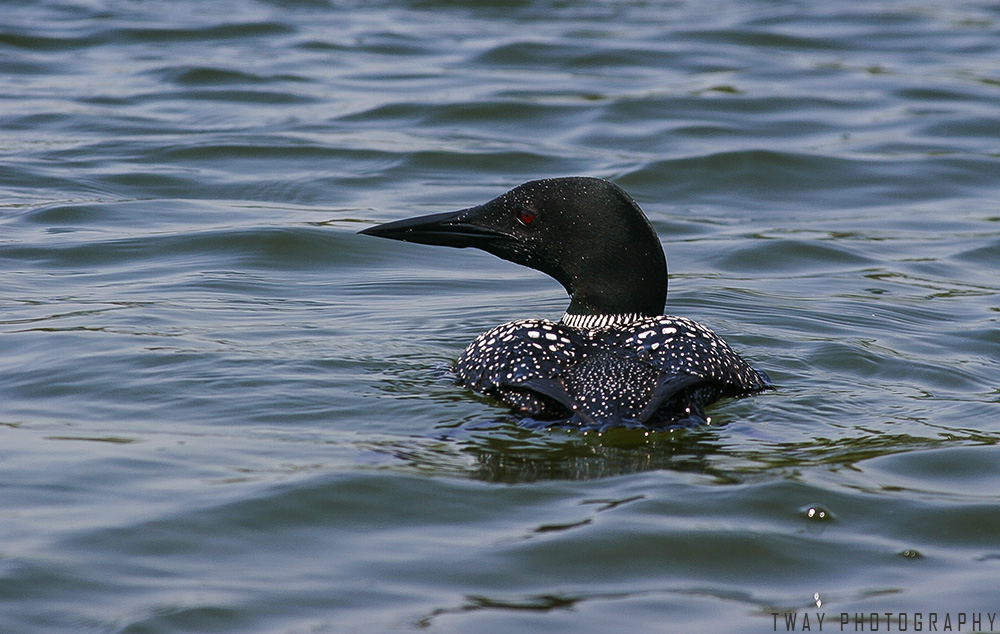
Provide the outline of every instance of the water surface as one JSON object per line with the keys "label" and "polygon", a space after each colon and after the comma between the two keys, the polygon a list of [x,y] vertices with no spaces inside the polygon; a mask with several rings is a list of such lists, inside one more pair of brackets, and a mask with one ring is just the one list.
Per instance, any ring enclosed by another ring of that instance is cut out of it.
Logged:
{"label": "water surface", "polygon": [[[196,2],[41,0],[8,5],[0,32],[0,501],[0,630],[12,632],[767,632],[786,629],[772,613],[825,614],[827,629],[839,627],[840,613],[997,613],[1000,566],[1000,415],[1000,195],[1000,9],[987,2],[548,2]],[[527,179],[575,174],[608,177],[634,195],[661,236],[672,274],[667,311],[703,321],[776,381],[779,391],[714,406],[712,427],[684,432],[583,434],[524,430],[500,407],[453,385],[447,367],[478,332],[518,317],[558,318],[568,301],[554,280],[482,253],[372,240],[355,232],[373,223],[478,204]]]}

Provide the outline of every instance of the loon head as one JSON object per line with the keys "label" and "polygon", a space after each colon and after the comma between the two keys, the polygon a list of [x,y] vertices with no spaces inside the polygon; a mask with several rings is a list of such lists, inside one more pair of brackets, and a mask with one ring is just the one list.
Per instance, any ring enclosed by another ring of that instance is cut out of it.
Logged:
{"label": "loon head", "polygon": [[616,185],[601,179],[585,177],[566,177],[527,182],[484,204],[454,212],[435,214],[387,223],[362,230],[363,234],[423,244],[478,248],[502,258],[546,273],[561,283],[572,299],[566,314],[573,316],[633,314],[647,316],[661,315],[668,291],[666,261],[658,238],[648,219],[630,196]]}

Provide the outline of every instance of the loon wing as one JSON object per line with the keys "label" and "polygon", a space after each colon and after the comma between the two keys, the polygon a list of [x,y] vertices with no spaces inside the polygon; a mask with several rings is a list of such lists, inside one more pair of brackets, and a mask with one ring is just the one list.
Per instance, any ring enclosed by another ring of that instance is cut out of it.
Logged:
{"label": "loon wing", "polygon": [[501,400],[532,416],[569,417],[573,406],[572,400],[558,379],[563,368],[575,359],[580,337],[565,325],[545,320],[526,319],[502,324],[483,333],[470,344],[456,362],[455,371],[459,380],[465,387]]}
{"label": "loon wing", "polygon": [[[733,397],[746,395],[768,389],[773,389],[773,385],[766,374],[753,368],[718,335],[707,327],[686,318],[669,316],[659,316],[644,319],[634,323],[619,336],[619,343],[624,347],[633,350],[668,377],[694,376],[704,383],[705,392],[702,399],[705,404],[722,396]],[[695,381],[687,384],[686,389],[698,389]]]}
{"label": "loon wing", "polygon": [[519,386],[539,394],[550,398],[556,402],[570,410],[574,409],[575,405],[573,398],[567,391],[563,382],[556,378],[532,378],[521,382]]}
{"label": "loon wing", "polygon": [[525,381],[521,384],[533,392],[549,398],[565,408],[565,412],[559,412],[559,416],[566,419],[564,423],[578,423],[584,428],[602,426],[585,407],[581,407],[574,398],[570,395],[564,382],[557,378],[547,379],[538,378]]}
{"label": "loon wing", "polygon": [[[640,413],[636,416],[636,420],[641,423],[647,423],[657,414],[659,410],[673,398],[705,381],[703,377],[692,375],[661,374],[657,380],[657,384],[647,404]],[[679,403],[678,409],[683,408],[685,414],[703,418],[700,403]]]}

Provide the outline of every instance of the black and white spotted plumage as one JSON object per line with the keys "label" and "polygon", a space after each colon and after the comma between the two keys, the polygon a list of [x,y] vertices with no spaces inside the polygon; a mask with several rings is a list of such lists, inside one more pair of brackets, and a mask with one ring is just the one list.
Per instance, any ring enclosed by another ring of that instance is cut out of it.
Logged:
{"label": "black and white spotted plumage", "polygon": [[747,395],[772,387],[767,375],[752,368],[715,333],[692,320],[662,315],[667,293],[667,263],[656,232],[635,201],[619,187],[602,179],[575,177],[529,181],[484,204],[458,211],[396,221],[363,230],[364,234],[417,243],[482,249],[499,257],[544,272],[562,284],[572,301],[560,322],[529,319],[502,324],[480,335],[458,359],[455,370],[459,381],[468,388],[503,401],[534,421],[599,430],[616,426],[656,428],[693,425],[707,421],[702,408],[721,397]]}
{"label": "black and white spotted plumage", "polygon": [[460,382],[466,387],[505,402],[524,415],[547,424],[593,429],[621,426],[660,428],[704,422],[703,407],[719,398],[747,395],[772,387],[766,375],[752,368],[717,334],[695,321],[671,316],[635,318],[598,329],[575,328],[562,322],[528,319],[502,324],[483,333],[467,347],[456,363],[455,370]]}

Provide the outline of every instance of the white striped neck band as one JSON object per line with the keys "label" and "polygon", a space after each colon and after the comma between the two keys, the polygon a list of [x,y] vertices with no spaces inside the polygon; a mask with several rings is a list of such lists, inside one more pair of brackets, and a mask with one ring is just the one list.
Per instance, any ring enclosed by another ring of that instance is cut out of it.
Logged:
{"label": "white striped neck band", "polygon": [[560,320],[562,324],[575,328],[591,330],[596,330],[618,326],[630,323],[642,318],[643,316],[637,313],[618,314],[579,315],[566,313]]}

